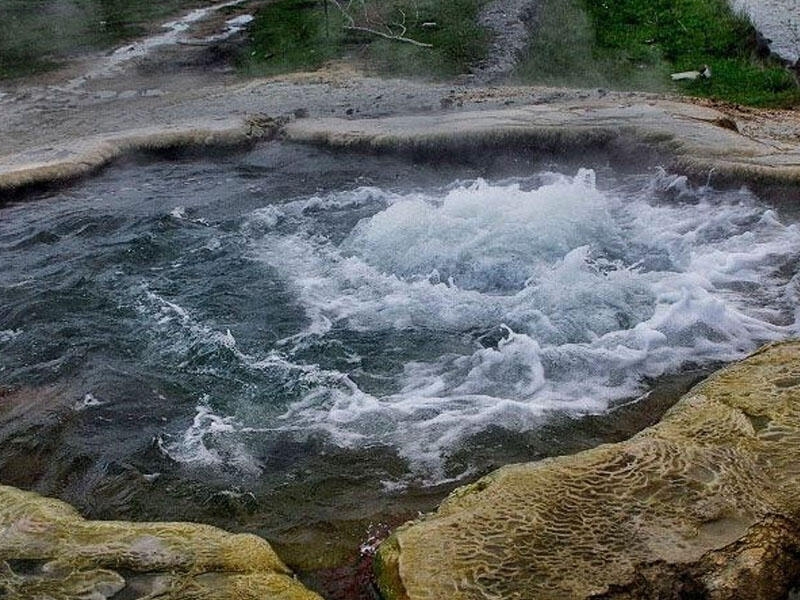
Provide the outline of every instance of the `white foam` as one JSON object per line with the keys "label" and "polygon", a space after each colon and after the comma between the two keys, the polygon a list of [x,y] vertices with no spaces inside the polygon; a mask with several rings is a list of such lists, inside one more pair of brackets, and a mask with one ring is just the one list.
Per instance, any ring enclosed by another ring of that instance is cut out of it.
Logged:
{"label": "white foam", "polygon": [[415,195],[394,203],[385,210],[359,224],[341,247],[342,253],[356,255],[384,273],[390,273],[405,279],[426,276],[435,270],[441,280],[452,280],[459,288],[498,292],[519,288],[533,274],[537,262],[562,256],[572,248],[598,240],[609,239],[613,227],[603,197],[592,184],[592,178],[582,173],[572,181],[563,180],[539,189],[535,202],[530,202],[531,194],[518,185],[492,186],[481,180],[468,187],[456,188],[434,203],[422,195]]}
{"label": "white foam", "polygon": [[134,292],[141,294],[137,299],[136,309],[149,321],[148,333],[151,337],[153,351],[160,355],[172,355],[178,369],[192,368],[199,372],[214,374],[214,367],[205,365],[193,366],[192,362],[198,358],[224,349],[243,363],[247,364],[256,360],[242,352],[238,346],[237,341],[229,329],[220,329],[195,317],[183,307],[144,287]]}
{"label": "white foam", "polygon": [[233,417],[222,417],[214,413],[208,405],[209,398],[205,396],[196,407],[196,414],[192,423],[180,438],[166,443],[162,441],[160,445],[163,452],[175,461],[196,466],[234,469],[253,475],[259,474],[264,467],[248,453],[243,443],[237,440],[241,428]]}
{"label": "white foam", "polygon": [[13,330],[9,329],[10,330],[0,330],[0,342],[9,342],[14,340],[18,337],[24,333],[21,329],[17,329]]}
{"label": "white foam", "polygon": [[[537,181],[496,184],[479,181],[434,193],[393,194],[370,188],[291,202],[257,211],[241,230],[249,236],[253,257],[270,265],[293,293],[309,320],[305,329],[284,340],[264,358],[238,354],[249,368],[281,373],[307,391],[278,418],[237,412],[238,421],[200,419],[226,437],[232,428],[247,432],[293,431],[300,435],[323,431],[341,446],[393,445],[421,471],[436,472],[444,456],[468,436],[494,424],[521,431],[536,426],[548,412],[556,410],[577,414],[604,411],[610,402],[641,394],[641,379],[675,371],[687,364],[736,359],[765,341],[797,334],[798,281],[778,267],[800,263],[800,231],[743,191],[721,195],[662,172],[634,191],[599,191],[592,171],[582,170],[574,177],[545,173]],[[307,364],[296,357],[316,341],[334,339],[340,329],[368,333],[378,340],[386,331],[430,332],[431,336],[456,334],[474,339],[473,350],[446,352],[437,357],[410,358],[389,392],[377,396],[360,389],[349,375]],[[361,220],[345,238],[325,235],[325,217],[372,207],[375,214]],[[165,302],[165,317],[181,320],[189,317]],[[192,434],[183,443],[203,455]]]}
{"label": "white foam", "polygon": [[95,396],[90,392],[84,395],[80,400],[76,401],[73,406],[73,410],[77,412],[81,412],[91,408],[95,408],[106,404],[106,401],[100,399]]}

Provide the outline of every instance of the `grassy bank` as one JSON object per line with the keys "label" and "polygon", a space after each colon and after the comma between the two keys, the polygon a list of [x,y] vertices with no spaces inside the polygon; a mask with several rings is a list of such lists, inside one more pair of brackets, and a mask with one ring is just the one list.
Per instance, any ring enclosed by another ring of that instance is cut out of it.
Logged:
{"label": "grassy bank", "polygon": [[[747,19],[734,13],[726,0],[542,0],[532,45],[513,76],[514,82],[653,91],[672,91],[757,106],[799,106],[800,93],[794,76],[777,61],[756,56],[756,33]],[[475,24],[478,12],[487,0],[356,0],[338,5],[348,7],[346,15],[336,9],[337,3],[320,0],[279,0],[262,8],[252,30],[253,45],[242,66],[247,73],[261,75],[317,68],[329,59],[345,57],[356,61],[370,72],[395,75],[450,76],[469,71],[469,66],[486,55],[488,35]],[[712,78],[676,83],[670,78],[670,73],[698,69],[705,64],[711,68]],[[347,27],[354,25],[390,35],[402,35],[433,47],[425,48]]]}
{"label": "grassy bank", "polygon": [[190,8],[212,4],[212,0],[160,0],[156,2],[133,2],[129,0],[0,0],[0,79],[20,77],[37,73],[56,67],[67,57],[87,51],[107,49],[126,40],[145,35],[154,24]]}
{"label": "grassy bank", "polygon": [[[261,8],[251,30],[252,48],[241,64],[246,73],[260,75],[319,68],[326,60],[345,57],[358,62],[368,71],[395,75],[450,76],[467,72],[469,65],[483,57],[487,46],[487,35],[476,23],[478,11],[487,0],[367,0],[341,4],[346,13],[339,11],[334,4],[318,0],[278,0]],[[416,44],[396,39],[386,39],[379,34],[413,40]]]}
{"label": "grassy bank", "polygon": [[[757,56],[755,31],[747,20],[731,11],[727,0],[542,0],[531,47],[511,78],[518,83],[677,92],[757,106],[800,107],[800,91],[793,75],[776,60]],[[314,70],[330,59],[347,58],[374,74],[445,78],[468,72],[470,66],[487,55],[488,34],[476,24],[479,11],[489,0],[273,0],[262,5],[251,28],[251,45],[238,61],[243,72],[250,75],[268,75],[301,70]],[[104,49],[147,33],[157,23],[188,8],[211,4],[214,0],[161,0],[157,2],[133,2],[129,0],[0,0],[0,79],[26,76],[58,66],[65,58],[83,52]],[[712,78],[673,83],[669,73],[700,68],[702,64],[711,67]]]}
{"label": "grassy bank", "polygon": [[[540,13],[540,27],[529,52],[517,70],[516,81],[590,87],[605,87],[654,91],[677,91],[691,95],[711,97],[755,106],[795,106],[800,104],[800,93],[793,75],[775,60],[756,56],[756,35],[749,21],[731,10],[726,0],[545,0]],[[698,69],[707,64],[713,73],[711,79],[673,83],[669,73]]]}

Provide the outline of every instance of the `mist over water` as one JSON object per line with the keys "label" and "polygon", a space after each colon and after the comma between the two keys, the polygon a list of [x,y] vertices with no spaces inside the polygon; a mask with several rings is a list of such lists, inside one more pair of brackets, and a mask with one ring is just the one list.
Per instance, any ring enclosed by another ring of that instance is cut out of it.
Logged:
{"label": "mist over water", "polygon": [[[233,159],[229,164],[191,163],[140,167],[135,178],[122,167],[75,189],[0,210],[0,377],[6,385],[78,380],[82,390],[80,410],[104,415],[92,435],[141,448],[153,439],[162,456],[190,468],[219,469],[235,477],[279,477],[292,468],[281,457],[290,439],[312,453],[328,448],[395,451],[407,465],[407,478],[434,482],[446,477],[445,462],[466,440],[492,426],[520,432],[537,428],[552,415],[597,413],[645,392],[654,377],[741,357],[764,342],[797,335],[799,229],[745,190],[723,191],[689,185],[684,178],[661,171],[623,177],[590,169],[545,169],[511,180],[458,179],[449,183],[361,177],[309,194],[308,183],[282,189],[281,158],[267,154],[268,168]],[[138,431],[120,426],[133,410],[151,420]],[[397,484],[397,472],[380,474],[389,486]],[[135,393],[119,381],[135,380]]]}
{"label": "mist over water", "polygon": [[[422,468],[435,468],[437,461],[462,439],[492,424],[519,430],[533,428],[548,411],[592,412],[605,410],[611,402],[641,394],[644,381],[688,365],[735,359],[763,342],[796,333],[796,279],[780,269],[795,266],[800,246],[797,226],[787,226],[745,192],[721,194],[708,189],[691,189],[683,179],[662,173],[637,182],[632,189],[598,190],[592,170],[581,169],[575,176],[546,172],[520,181],[492,183],[479,180],[421,193],[393,194],[376,189],[362,189],[294,202],[254,213],[250,224],[259,223],[262,232],[250,241],[251,256],[273,267],[296,297],[309,321],[303,330],[278,344],[283,369],[300,369],[295,359],[312,347],[337,349],[345,362],[302,373],[315,380],[314,389],[288,407],[276,424],[305,431],[321,428],[341,445],[388,444]],[[346,235],[328,231],[324,223],[370,206],[375,214],[361,217]],[[370,338],[369,354],[346,343],[349,336]]]}

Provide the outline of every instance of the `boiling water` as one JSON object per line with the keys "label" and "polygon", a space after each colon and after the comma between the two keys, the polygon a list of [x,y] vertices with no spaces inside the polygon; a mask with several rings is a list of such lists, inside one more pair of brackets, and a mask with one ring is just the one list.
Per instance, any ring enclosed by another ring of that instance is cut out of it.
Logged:
{"label": "boiling water", "polygon": [[[179,480],[211,488],[269,498],[276,521],[291,521],[292,504],[328,494],[327,512],[371,484],[391,495],[413,483],[433,484],[481,468],[479,452],[454,466],[449,459],[488,430],[511,436],[537,430],[554,417],[604,412],[612,405],[641,396],[658,377],[741,357],[766,341],[797,335],[799,228],[745,190],[719,191],[659,170],[621,177],[605,169],[520,167],[521,177],[486,180],[473,176],[482,169],[458,168],[449,176],[433,167],[369,158],[346,158],[273,144],[247,155],[214,162],[190,161],[121,167],[71,189],[0,209],[0,383],[16,387],[68,382],[72,431],[51,444],[52,461],[81,456],[81,486],[61,471],[51,488],[76,501],[110,474],[137,470],[139,516],[193,518],[192,514],[168,512],[190,493],[176,492]],[[162,513],[144,511],[161,474],[171,474]],[[110,514],[130,516],[135,504],[125,496]],[[295,486],[279,511],[274,493]]]}
{"label": "boiling water", "polygon": [[171,182],[145,181],[141,187],[101,191],[92,185],[51,200],[5,209],[2,224],[2,375],[7,382],[53,377],[64,371],[106,368],[108,360],[130,362],[162,379],[181,381],[196,395],[196,413],[186,428],[178,421],[164,425],[162,452],[181,462],[234,467],[253,474],[265,468],[250,441],[288,432],[297,437],[318,435],[340,447],[388,446],[397,450],[415,470],[435,473],[444,455],[467,437],[491,424],[519,431],[535,427],[548,412],[593,413],[643,392],[643,381],[695,364],[736,359],[763,342],[796,334],[798,230],[745,191],[725,192],[690,187],[683,178],[660,172],[599,188],[594,170],[580,169],[575,173],[543,172],[517,179],[491,182],[479,178],[407,193],[368,186],[282,199],[250,185],[248,203],[259,197],[261,206],[240,212],[233,202],[211,217],[206,206],[189,206],[193,189],[215,184],[184,179],[186,198]]}
{"label": "boiling water", "polygon": [[[366,188],[301,199],[255,211],[243,223],[249,259],[274,271],[304,315],[304,326],[277,341],[269,354],[244,352],[239,357],[249,368],[266,374],[289,402],[273,401],[285,410],[271,418],[253,412],[250,399],[230,410],[224,424],[212,416],[213,398],[199,405],[197,418],[183,439],[166,448],[187,460],[232,460],[213,453],[195,452],[203,431],[214,431],[218,441],[237,439],[236,431],[290,429],[301,435],[322,429],[336,445],[390,445],[418,467],[435,468],[443,455],[467,436],[493,423],[520,430],[534,427],[547,411],[594,412],[642,392],[641,380],[680,369],[684,364],[735,359],[765,340],[780,338],[795,332],[796,281],[779,270],[796,259],[800,241],[796,227],[783,225],[774,212],[759,206],[745,193],[721,195],[707,190],[691,190],[682,179],[660,174],[632,190],[599,191],[592,170],[580,169],[577,174],[542,173],[520,181],[455,183],[444,189],[402,194]],[[188,317],[176,307],[160,308],[171,315],[162,320],[185,323]],[[678,191],[675,202],[655,202],[659,189]],[[219,344],[237,350],[235,337],[217,332]],[[236,445],[237,461],[247,454]]]}

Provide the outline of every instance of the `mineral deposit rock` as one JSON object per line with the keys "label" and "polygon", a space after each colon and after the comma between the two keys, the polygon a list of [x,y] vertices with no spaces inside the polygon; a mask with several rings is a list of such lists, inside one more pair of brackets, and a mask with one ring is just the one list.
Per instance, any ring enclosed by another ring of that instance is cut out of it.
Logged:
{"label": "mineral deposit rock", "polygon": [[85,520],[71,507],[65,503],[7,486],[0,486],[0,598],[7,600],[100,600],[123,597],[127,600],[154,598],[163,600],[321,600],[292,578],[290,571],[280,560],[266,541],[253,535],[243,534],[234,535],[211,526],[188,523],[141,523]]}
{"label": "mineral deposit rock", "polygon": [[770,345],[742,362],[718,372],[684,396],[658,424],[621,443],[601,446],[578,454],[502,468],[471,485],[456,490],[435,513],[399,528],[380,548],[375,567],[382,592],[388,600],[651,598],[782,599],[800,580],[800,342]]}

